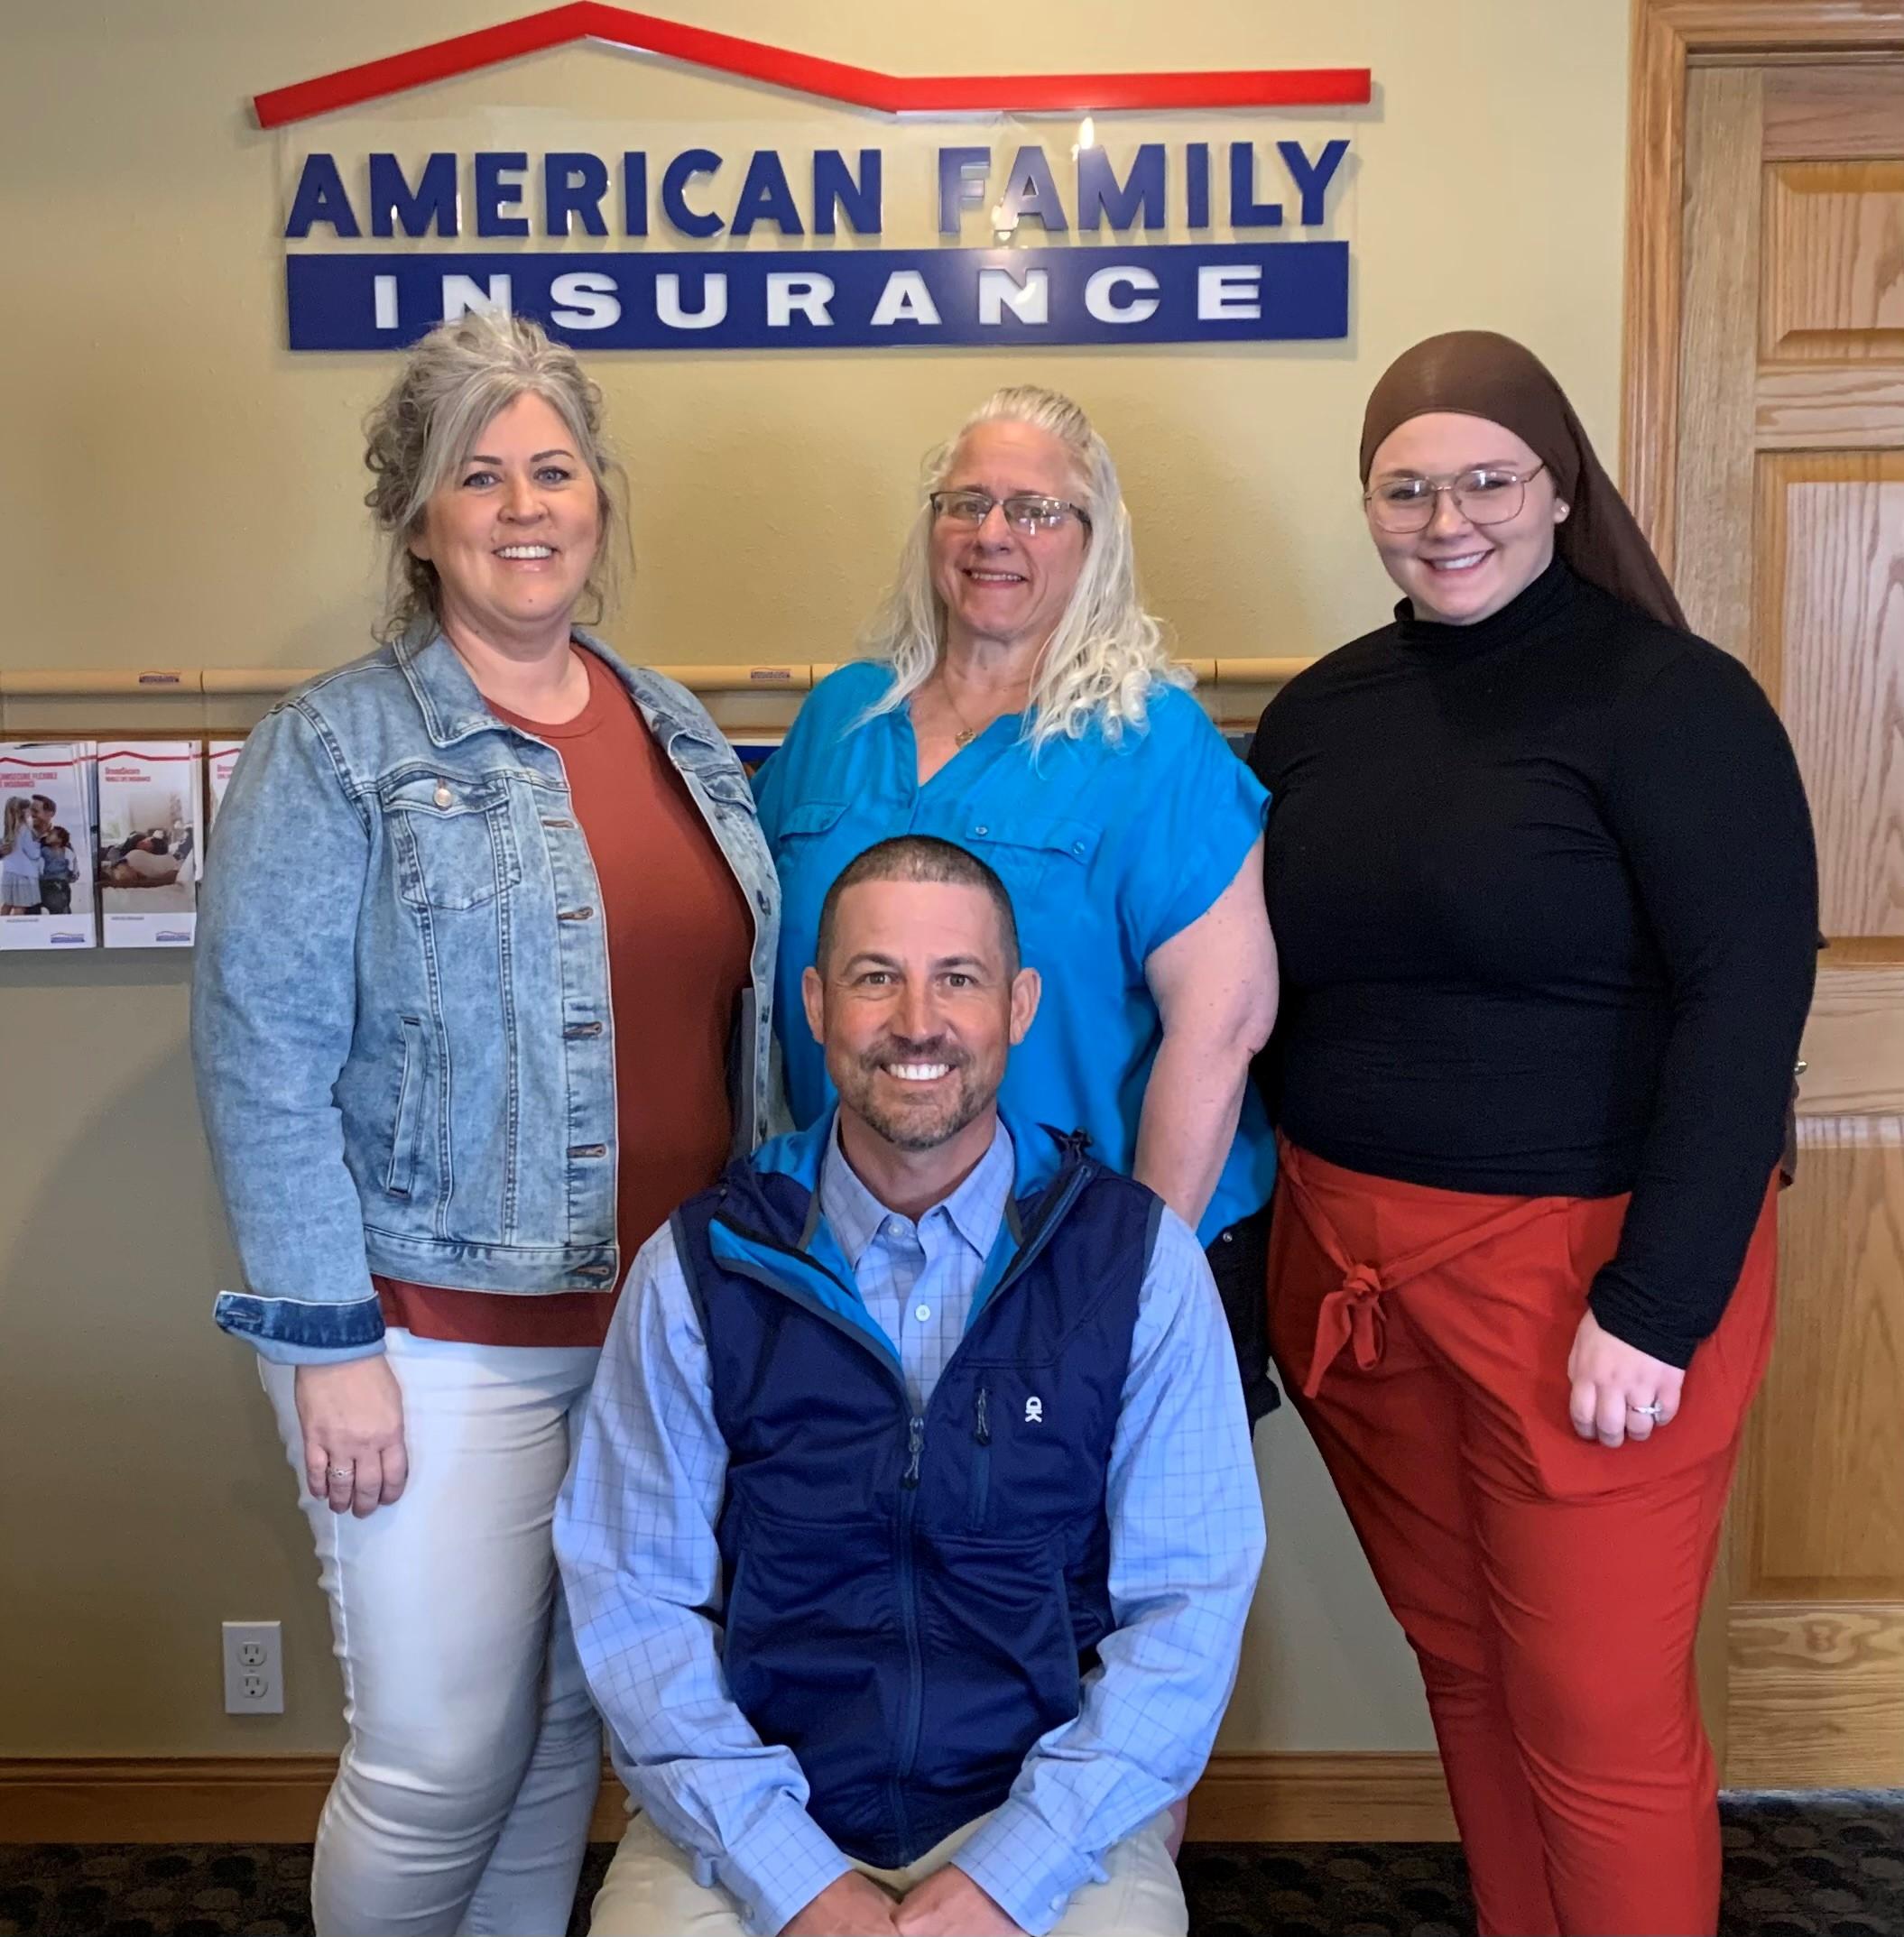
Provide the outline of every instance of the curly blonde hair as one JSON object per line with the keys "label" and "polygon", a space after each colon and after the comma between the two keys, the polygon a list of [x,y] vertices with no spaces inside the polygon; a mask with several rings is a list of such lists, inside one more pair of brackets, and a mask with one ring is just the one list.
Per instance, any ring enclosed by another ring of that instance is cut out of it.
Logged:
{"label": "curly blonde hair", "polygon": [[421,618],[440,618],[439,575],[434,565],[411,552],[429,499],[448,481],[494,417],[526,394],[540,397],[560,417],[597,489],[601,537],[584,589],[593,623],[611,606],[621,559],[627,548],[624,475],[604,439],[602,395],[571,349],[552,341],[535,321],[505,312],[478,310],[439,325],[408,352],[393,385],[366,417],[365,461],[375,482],[364,499],[384,541],[386,592],[380,637],[399,639]]}
{"label": "curly blonde hair", "polygon": [[997,421],[1021,423],[1047,432],[1062,445],[1075,471],[1077,493],[1091,519],[1084,560],[1072,595],[1041,653],[1031,683],[1024,735],[1035,750],[1056,739],[1081,737],[1095,722],[1114,745],[1126,728],[1142,729],[1151,691],[1155,685],[1192,686],[1191,673],[1170,661],[1160,624],[1142,605],[1137,584],[1131,521],[1112,455],[1080,406],[1061,393],[1034,385],[1015,385],[998,390],[924,460],[921,509],[904,543],[895,582],[860,639],[861,650],[892,665],[895,679],[871,713],[892,710],[929,679],[939,663],[945,642],[945,606],[931,581],[931,493],[944,486],[963,439],[978,425]]}

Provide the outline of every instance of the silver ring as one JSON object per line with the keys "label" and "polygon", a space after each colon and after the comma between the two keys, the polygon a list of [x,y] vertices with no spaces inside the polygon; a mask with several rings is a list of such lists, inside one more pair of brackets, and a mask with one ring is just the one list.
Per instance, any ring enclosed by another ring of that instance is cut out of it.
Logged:
{"label": "silver ring", "polygon": [[1657,1421],[1661,1416],[1662,1408],[1657,1401],[1644,1406],[1630,1405],[1628,1410],[1635,1415]]}
{"label": "silver ring", "polygon": [[326,1470],[329,1477],[335,1480],[347,1480],[353,1478],[356,1469],[354,1463],[350,1465],[328,1465]]}

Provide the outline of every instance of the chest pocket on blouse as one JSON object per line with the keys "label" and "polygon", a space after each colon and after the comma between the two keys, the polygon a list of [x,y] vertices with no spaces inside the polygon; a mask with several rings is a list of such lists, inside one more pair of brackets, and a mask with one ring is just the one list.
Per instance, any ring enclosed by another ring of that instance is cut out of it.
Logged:
{"label": "chest pocket on blouse", "polygon": [[784,872],[812,853],[846,812],[847,802],[804,801],[787,809],[773,839],[773,854],[776,864]]}
{"label": "chest pocket on blouse", "polygon": [[1022,898],[1045,893],[1082,892],[1087,869],[1096,851],[1102,830],[1093,824],[1076,819],[1020,816],[1007,822],[973,816],[947,837],[967,847],[998,873],[1012,895],[1021,922],[1027,912]]}
{"label": "chest pocket on blouse", "polygon": [[467,779],[427,773],[409,776],[384,788],[383,801],[398,858],[402,896],[410,906],[455,911],[482,907],[514,887],[521,878],[520,862],[510,825],[506,784],[502,779]]}

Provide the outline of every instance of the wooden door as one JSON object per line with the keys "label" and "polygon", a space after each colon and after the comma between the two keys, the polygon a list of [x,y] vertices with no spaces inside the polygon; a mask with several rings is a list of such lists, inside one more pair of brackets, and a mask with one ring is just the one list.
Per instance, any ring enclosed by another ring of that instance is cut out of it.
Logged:
{"label": "wooden door", "polygon": [[1904,55],[1770,56],[1693,55],[1686,77],[1677,459],[1672,501],[1676,581],[1694,627],[1746,658],[1787,722],[1809,793],[1819,843],[1825,955],[1804,1051],[1798,1185],[1782,1201],[1780,1333],[1767,1385],[1752,1416],[1733,1506],[1724,1620],[1725,1780],[1751,1787],[1904,1784]]}

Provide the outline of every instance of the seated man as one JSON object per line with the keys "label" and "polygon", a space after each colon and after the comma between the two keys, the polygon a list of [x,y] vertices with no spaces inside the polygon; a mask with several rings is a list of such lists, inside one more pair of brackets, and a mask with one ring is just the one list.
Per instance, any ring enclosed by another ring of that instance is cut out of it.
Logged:
{"label": "seated man", "polygon": [[1076,1136],[1000,1121],[995,1100],[1011,1045],[1032,1025],[1040,982],[1021,964],[1011,899],[994,872],[957,845],[906,835],[859,855],[827,893],[804,1005],[840,1100],[836,1114],[736,1164],[641,1250],[606,1345],[556,1531],[578,1644],[624,1779],[639,1805],[595,1905],[594,1937],[738,1934],[1184,1932],[1188,1913],[1166,1842],[1169,1808],[1200,1773],[1231,1687],[1264,1535],[1234,1356],[1205,1256],[1189,1230],[1148,1190],[1095,1164]]}

